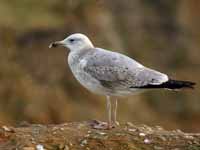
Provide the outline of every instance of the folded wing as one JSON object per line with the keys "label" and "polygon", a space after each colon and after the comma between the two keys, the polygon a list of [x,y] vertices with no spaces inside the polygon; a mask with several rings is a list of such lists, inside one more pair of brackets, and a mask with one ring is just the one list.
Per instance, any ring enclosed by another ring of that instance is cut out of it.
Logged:
{"label": "folded wing", "polygon": [[135,88],[142,87],[149,84],[156,85],[162,84],[162,83],[167,81],[168,79],[167,75],[163,74],[159,72],[145,67],[139,63],[132,59],[124,55],[114,52],[108,51],[98,48],[92,53],[85,56],[84,55],[84,59],[87,63],[84,66],[84,71],[97,80],[105,87],[110,89],[117,90],[121,90],[130,88],[135,87]]}

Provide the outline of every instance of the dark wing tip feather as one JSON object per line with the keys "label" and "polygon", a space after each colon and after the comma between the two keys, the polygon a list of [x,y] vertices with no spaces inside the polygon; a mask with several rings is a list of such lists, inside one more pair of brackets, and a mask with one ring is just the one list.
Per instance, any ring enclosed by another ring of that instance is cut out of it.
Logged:
{"label": "dark wing tip feather", "polygon": [[187,81],[172,80],[171,79],[167,82],[169,82],[169,86],[170,84],[172,88],[170,89],[174,89],[189,88],[194,89],[194,86],[197,84],[195,82]]}
{"label": "dark wing tip feather", "polygon": [[194,89],[194,87],[196,84],[195,82],[187,81],[182,81],[169,79],[168,81],[158,85],[154,85],[150,84],[138,87],[133,87],[133,86],[129,88],[136,88],[149,89],[162,88],[173,89],[171,90],[180,89],[187,88]]}

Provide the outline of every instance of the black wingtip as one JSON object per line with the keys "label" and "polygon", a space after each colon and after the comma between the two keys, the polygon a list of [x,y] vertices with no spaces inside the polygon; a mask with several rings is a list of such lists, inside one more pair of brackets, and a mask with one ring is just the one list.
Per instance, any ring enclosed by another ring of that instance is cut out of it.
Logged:
{"label": "black wingtip", "polygon": [[132,88],[136,88],[149,89],[153,89],[164,88],[174,90],[179,89],[183,89],[185,88],[190,89],[194,89],[196,84],[197,83],[189,81],[185,81],[175,80],[169,79],[168,81],[161,84],[156,85],[152,84],[150,84],[138,87],[129,87]]}
{"label": "black wingtip", "polygon": [[169,87],[169,89],[176,89],[187,88],[194,89],[196,84],[195,82],[187,81],[172,80],[171,79],[167,82],[166,83]]}

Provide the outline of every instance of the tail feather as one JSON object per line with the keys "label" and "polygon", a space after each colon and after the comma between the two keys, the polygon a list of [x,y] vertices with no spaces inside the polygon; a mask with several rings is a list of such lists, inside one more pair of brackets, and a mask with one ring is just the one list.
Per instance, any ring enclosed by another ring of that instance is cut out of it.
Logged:
{"label": "tail feather", "polygon": [[196,83],[189,81],[185,81],[175,80],[169,79],[168,81],[158,85],[154,85],[150,84],[140,87],[136,87],[138,88],[149,89],[160,88],[173,89],[171,90],[180,89],[187,88],[194,89],[194,87]]}

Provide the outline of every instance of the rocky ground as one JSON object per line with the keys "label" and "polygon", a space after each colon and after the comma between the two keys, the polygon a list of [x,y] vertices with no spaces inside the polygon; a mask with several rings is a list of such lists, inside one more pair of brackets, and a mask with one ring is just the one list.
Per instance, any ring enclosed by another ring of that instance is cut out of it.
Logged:
{"label": "rocky ground", "polygon": [[111,130],[100,130],[92,129],[90,125],[91,121],[86,122],[77,122],[54,125],[29,124],[25,123],[18,127],[1,126],[0,133],[0,149],[3,150],[200,150],[200,134],[185,133],[179,130],[173,131],[167,131],[162,128],[158,126],[154,127],[150,127],[145,125],[134,125],[131,123],[127,123],[119,126]]}

